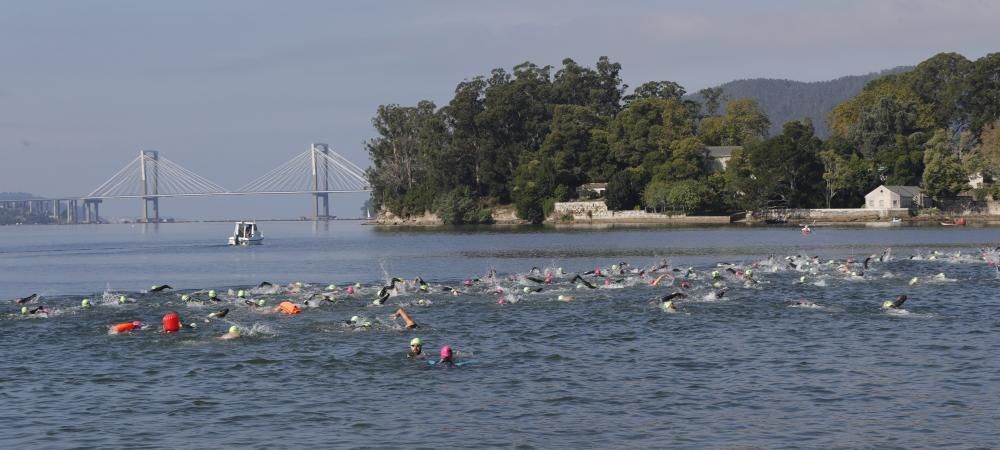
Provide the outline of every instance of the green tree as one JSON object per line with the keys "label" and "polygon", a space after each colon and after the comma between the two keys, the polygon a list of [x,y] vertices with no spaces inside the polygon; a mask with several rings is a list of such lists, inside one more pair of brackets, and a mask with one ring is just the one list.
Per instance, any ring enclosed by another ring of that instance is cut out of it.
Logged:
{"label": "green tree", "polygon": [[720,87],[716,87],[712,88],[707,88],[703,89],[698,92],[704,99],[705,116],[715,116],[717,113],[722,101],[724,100],[723,93],[723,89]]}
{"label": "green tree", "polygon": [[634,209],[641,201],[643,190],[648,181],[646,172],[641,168],[630,168],[613,174],[608,182],[605,193],[607,207],[613,211]]}
{"label": "green tree", "polygon": [[411,200],[417,200],[424,197],[417,194],[421,189],[420,183],[426,178],[427,172],[425,152],[430,148],[427,141],[431,135],[443,131],[439,125],[440,119],[432,102],[422,101],[415,107],[402,107],[398,105],[380,105],[372,122],[378,135],[365,144],[373,165],[366,173],[373,190],[372,195],[380,205],[384,205],[397,214],[421,213],[432,206],[428,201],[403,202],[408,195]]}
{"label": "green tree", "polygon": [[[594,179],[588,179],[587,170],[593,164],[605,164],[606,155],[591,155],[592,150],[606,153],[606,143],[595,142],[595,131],[604,128],[608,122],[591,107],[571,105],[559,105],[554,108],[553,120],[549,132],[539,151],[540,157],[550,161],[554,169],[556,186],[564,186],[564,192],[574,192],[577,186]],[[564,197],[557,200],[566,200]]]}
{"label": "green tree", "polygon": [[728,102],[726,106],[726,113],[722,116],[713,116],[704,118],[701,122],[698,135],[701,140],[708,145],[747,145],[766,136],[770,123],[766,115],[755,100],[750,98],[743,98]]}
{"label": "green tree", "polygon": [[672,184],[668,192],[668,203],[671,209],[680,211],[686,214],[689,214],[703,209],[705,202],[710,196],[709,188],[703,183],[695,180],[682,180]]}
{"label": "green tree", "polygon": [[652,98],[673,100],[681,102],[686,92],[684,88],[676,82],[670,81],[650,81],[643,84],[634,89],[633,94],[624,97],[626,106],[640,99],[648,99]]}
{"label": "green tree", "polygon": [[609,134],[611,154],[620,167],[636,167],[643,163],[647,155],[651,153],[664,160],[668,157],[671,143],[678,139],[692,135],[694,124],[686,109],[679,101],[671,99],[645,98],[632,103],[612,120],[609,126]]}
{"label": "green tree", "polygon": [[588,107],[602,116],[611,117],[617,113],[621,108],[622,95],[625,88],[619,75],[621,68],[620,64],[610,62],[606,56],[602,56],[598,61],[595,69],[580,66],[570,58],[562,60],[563,68],[556,72],[552,85],[553,96],[552,103],[559,105],[574,105]]}
{"label": "green tree", "polygon": [[930,114],[934,127],[948,129],[955,133],[968,129],[970,117],[962,106],[963,99],[967,97],[966,92],[969,85],[969,75],[973,68],[973,63],[960,54],[954,53],[940,53],[918,64],[904,79],[909,80],[911,91],[918,96],[923,104],[933,105]]}
{"label": "green tree", "polygon": [[961,162],[957,156],[945,130],[938,130],[928,142],[924,155],[923,191],[936,199],[954,197],[968,186],[968,178],[962,169]]}
{"label": "green tree", "polygon": [[984,128],[1000,119],[1000,53],[991,53],[975,61],[968,76],[966,89],[961,102],[962,106],[970,120],[971,129],[977,134],[981,133]]}
{"label": "green tree", "polygon": [[552,197],[555,186],[555,181],[552,168],[545,160],[533,159],[519,165],[512,192],[515,208],[519,217],[534,224],[539,224],[543,222],[546,214],[545,207],[546,201]]}
{"label": "green tree", "polygon": [[695,179],[703,177],[705,168],[705,147],[700,140],[693,136],[673,141],[670,147],[670,157],[668,161],[655,167],[653,180],[676,181]]}

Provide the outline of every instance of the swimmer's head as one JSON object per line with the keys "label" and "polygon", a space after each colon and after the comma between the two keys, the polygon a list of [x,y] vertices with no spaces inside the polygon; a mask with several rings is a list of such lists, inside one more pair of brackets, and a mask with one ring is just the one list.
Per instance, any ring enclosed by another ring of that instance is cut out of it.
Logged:
{"label": "swimmer's head", "polygon": [[346,291],[349,294],[354,294],[355,290],[356,289],[352,286],[349,286]]}
{"label": "swimmer's head", "polygon": [[215,290],[211,290],[208,292],[208,296],[211,298],[215,298],[217,295],[216,291]]}
{"label": "swimmer's head", "polygon": [[887,300],[882,303],[882,308],[884,309],[888,309],[893,307],[893,301],[889,300]]}
{"label": "swimmer's head", "polygon": [[565,300],[565,296],[560,294],[559,296],[558,294],[557,300],[562,301],[564,301]]}
{"label": "swimmer's head", "polygon": [[356,315],[354,316],[352,316],[350,320],[351,323],[356,323],[360,321],[360,317]]}
{"label": "swimmer's head", "polygon": [[142,323],[139,321],[134,321],[133,320],[132,325],[137,328],[141,328],[142,327]]}
{"label": "swimmer's head", "polygon": [[428,289],[428,285],[424,284],[421,284],[419,287],[420,290],[426,292]]}
{"label": "swimmer's head", "polygon": [[358,282],[357,281],[354,285],[355,288],[360,288],[362,287],[360,283]]}
{"label": "swimmer's head", "polygon": [[120,304],[121,303],[125,303],[127,298],[126,297],[125,295],[120,295],[118,300]]}
{"label": "swimmer's head", "polygon": [[329,284],[326,288],[326,290],[334,290],[336,289],[336,285],[334,284]]}
{"label": "swimmer's head", "polygon": [[27,315],[29,311],[27,306],[22,306],[21,311],[20,311],[22,315]]}
{"label": "swimmer's head", "polygon": [[186,302],[190,300],[190,296],[186,294],[185,294],[181,296],[181,301],[182,301]]}
{"label": "swimmer's head", "polygon": [[713,279],[721,277],[719,271],[712,271],[711,274],[711,276]]}
{"label": "swimmer's head", "polygon": [[91,301],[88,298],[84,298],[81,302],[81,307],[84,308],[89,308],[93,305],[91,305]]}
{"label": "swimmer's head", "polygon": [[582,289],[586,287],[584,284],[580,283],[579,282],[576,286],[577,289]]}
{"label": "swimmer's head", "polygon": [[799,280],[800,283],[804,283],[806,282],[806,278],[805,276],[801,276]]}
{"label": "swimmer's head", "polygon": [[241,290],[238,290],[237,295],[238,298],[245,298],[246,295],[244,290],[243,289],[239,289]]}
{"label": "swimmer's head", "polygon": [[463,281],[463,285],[468,286],[472,286],[473,283],[471,279],[467,279]]}
{"label": "swimmer's head", "polygon": [[453,352],[451,347],[448,345],[446,345],[441,348],[440,353],[440,357],[443,358],[450,358],[453,356]]}
{"label": "swimmer's head", "polygon": [[258,307],[262,307],[266,305],[266,301],[264,299],[260,299],[259,301],[258,299],[257,305]]}
{"label": "swimmer's head", "polygon": [[422,346],[422,340],[418,337],[414,337],[410,342],[410,347],[418,347]]}
{"label": "swimmer's head", "polygon": [[919,278],[918,277],[914,277],[909,281],[909,285],[914,285],[918,283],[919,282]]}
{"label": "swimmer's head", "polygon": [[523,288],[523,292],[526,293],[530,293],[531,291],[532,290],[528,287],[526,286]]}
{"label": "swimmer's head", "polygon": [[233,335],[239,335],[240,333],[240,329],[238,326],[234,325],[232,325],[231,327],[230,325],[228,332]]}

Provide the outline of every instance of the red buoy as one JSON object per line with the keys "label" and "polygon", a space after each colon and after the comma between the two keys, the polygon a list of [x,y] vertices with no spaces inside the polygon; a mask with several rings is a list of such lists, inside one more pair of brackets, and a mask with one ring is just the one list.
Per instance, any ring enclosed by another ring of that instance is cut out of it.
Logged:
{"label": "red buoy", "polygon": [[170,333],[179,331],[181,327],[180,323],[180,319],[177,313],[171,313],[167,314],[163,316],[162,321],[164,331]]}

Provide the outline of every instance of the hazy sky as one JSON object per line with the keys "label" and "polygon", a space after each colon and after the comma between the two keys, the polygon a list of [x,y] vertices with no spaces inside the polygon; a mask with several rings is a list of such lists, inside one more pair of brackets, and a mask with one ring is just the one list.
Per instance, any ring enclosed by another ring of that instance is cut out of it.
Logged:
{"label": "hazy sky", "polygon": [[[372,137],[371,118],[380,103],[414,104],[424,98],[445,105],[458,81],[528,60],[557,67],[565,56],[590,66],[603,54],[622,64],[625,83],[634,86],[648,80],[675,80],[692,92],[734,79],[762,77],[815,81],[915,64],[941,51],[956,51],[971,59],[1000,50],[1000,2],[992,1],[632,1],[499,1],[356,1],[92,1],[0,0],[0,191],[25,191],[45,196],[85,195],[138,155],[140,148],[160,150],[166,157],[233,190],[307,149],[310,142],[323,141],[364,168],[369,165],[362,143]],[[308,197],[210,200],[170,199],[161,201],[164,216],[191,217],[269,216],[292,217],[311,213]],[[104,215],[137,215],[138,200],[106,201]],[[335,215],[356,215],[362,196],[335,197]]]}

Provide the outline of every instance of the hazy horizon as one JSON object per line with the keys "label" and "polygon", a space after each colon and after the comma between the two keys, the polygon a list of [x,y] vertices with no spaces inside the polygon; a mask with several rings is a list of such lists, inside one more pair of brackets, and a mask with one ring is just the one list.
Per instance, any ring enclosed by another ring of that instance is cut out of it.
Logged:
{"label": "hazy horizon", "polygon": [[[837,2],[632,2],[618,4],[590,1],[567,5],[518,1],[486,5],[445,1],[344,4],[311,0],[279,5],[271,2],[226,0],[215,2],[5,2],[5,14],[0,17],[0,54],[7,64],[0,76],[0,191],[21,191],[49,197],[87,194],[134,158],[140,149],[159,149],[164,156],[232,190],[308,149],[310,142],[325,142],[363,168],[369,165],[362,143],[374,136],[370,121],[380,103],[414,104],[423,98],[444,106],[459,81],[526,61],[558,67],[565,56],[590,67],[603,54],[622,64],[623,81],[633,87],[647,80],[674,80],[691,92],[737,79],[762,78],[820,81],[915,64],[937,53],[950,50],[974,59],[992,51],[993,26],[1000,17],[1000,4],[978,0],[942,3],[929,1]],[[161,216],[184,218],[236,217],[266,211],[258,216],[295,217],[311,214],[311,198],[303,195],[280,200],[270,197],[162,200]],[[365,195],[331,196],[335,216],[356,217]],[[103,216],[137,216],[139,200],[113,200],[104,203]]]}

